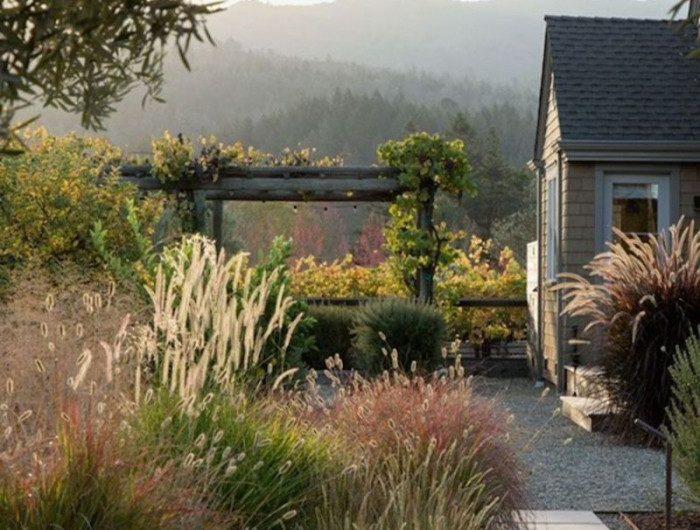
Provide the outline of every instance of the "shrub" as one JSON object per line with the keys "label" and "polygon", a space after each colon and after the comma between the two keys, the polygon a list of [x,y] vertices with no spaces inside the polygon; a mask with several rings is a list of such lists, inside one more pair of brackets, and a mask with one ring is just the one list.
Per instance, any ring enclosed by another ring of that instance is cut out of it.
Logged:
{"label": "shrub", "polygon": [[350,307],[315,306],[310,306],[307,313],[314,321],[312,332],[315,339],[315,345],[313,349],[306,352],[301,359],[310,367],[317,370],[326,369],[326,359],[336,354],[340,356],[346,369],[352,368],[351,361],[352,336],[351,332],[359,309]]}
{"label": "shrub", "polygon": [[463,338],[468,339],[473,345],[502,340],[525,339],[527,329],[527,309],[486,309],[456,308],[455,303],[462,298],[524,298],[526,289],[526,273],[514,258],[512,251],[506,248],[494,256],[493,241],[472,237],[468,252],[458,251],[454,262],[439,271],[436,280],[436,300],[451,326]]}
{"label": "shrub", "polygon": [[599,360],[603,373],[601,382],[609,397],[612,405],[620,411],[621,425],[628,430],[635,418],[640,418],[654,426],[662,425],[671,394],[671,376],[669,370],[674,361],[674,353],[700,324],[700,233],[696,233],[694,222],[685,226],[682,219],[679,224],[671,227],[668,234],[646,239],[614,230],[619,242],[609,243],[609,251],[599,255],[586,267],[592,280],[571,274],[561,274],[568,280],[558,287],[565,290],[565,314],[583,317],[589,321],[584,331],[600,330],[602,339]]}
{"label": "shrub", "polygon": [[672,403],[668,411],[669,420],[666,432],[672,442],[674,453],[674,464],[679,475],[683,480],[688,489],[691,499],[700,506],[700,342],[696,336],[692,336],[688,340],[683,350],[677,352],[675,364],[670,368],[673,385],[672,390],[673,396]]}
{"label": "shrub", "polygon": [[115,171],[106,171],[108,165],[117,159],[120,152],[103,140],[72,135],[53,137],[40,130],[35,135],[32,150],[18,156],[0,158],[0,260],[7,259],[18,261],[34,260],[39,263],[70,261],[86,266],[98,264],[101,259],[91,240],[91,231],[98,220],[107,235],[107,246],[129,261],[140,256],[140,251],[126,215],[127,206],[133,201],[145,235],[151,236],[162,209],[162,200],[156,196],[139,200],[136,187],[121,184]]}
{"label": "shrub", "polygon": [[100,528],[115,530],[160,530],[181,528],[192,524],[200,528],[207,517],[197,495],[181,489],[177,469],[156,467],[149,462],[150,455],[137,455],[131,446],[119,444],[119,430],[113,425],[95,429],[77,427],[72,418],[63,430],[56,445],[49,445],[34,453],[34,464],[22,469],[0,460],[0,518],[3,528],[9,530],[43,530],[49,528],[60,528],[74,530],[90,530]]}
{"label": "shrub", "polygon": [[272,529],[303,522],[314,510],[321,500],[321,486],[333,468],[330,444],[296,422],[291,416],[269,399],[259,397],[252,401],[240,395],[233,399],[218,394],[198,407],[194,413],[186,413],[179,401],[166,393],[161,394],[138,410],[134,427],[143,446],[158,448],[156,454],[165,461],[173,460],[191,464],[207,483],[212,507],[230,512],[233,522],[230,528],[240,529],[249,528]]}
{"label": "shrub", "polygon": [[330,262],[319,262],[312,256],[297,260],[292,271],[292,278],[291,289],[295,296],[341,298],[371,298],[408,295],[408,291],[387,262],[374,267],[357,266],[352,255],[346,255],[343,259]]}
{"label": "shrub", "polygon": [[[356,367],[370,374],[375,374],[384,369],[392,368],[392,363],[398,362],[398,366],[408,369],[415,362],[419,370],[433,370],[440,361],[442,348],[447,333],[445,320],[439,311],[433,306],[408,300],[396,299],[385,299],[367,304],[359,311],[353,331],[353,359]],[[388,354],[392,349],[396,350],[396,360],[391,360]]]}
{"label": "shrub", "polygon": [[431,529],[488,529],[496,521],[511,521],[513,509],[522,509],[524,505],[522,483],[514,453],[508,445],[503,429],[507,420],[490,406],[474,397],[468,385],[442,379],[428,385],[421,379],[410,380],[395,374],[374,382],[362,382],[340,399],[328,414],[318,414],[315,420],[355,453],[353,464],[327,486],[324,510],[318,510],[319,527],[323,529],[344,529],[379,530],[384,528]]}
{"label": "shrub", "polygon": [[[460,298],[525,298],[526,273],[514,258],[511,250],[505,249],[495,255],[493,241],[473,237],[467,252],[455,249],[453,261],[439,268],[435,280],[435,302],[451,328],[463,338],[475,344],[513,339],[520,340],[525,339],[527,326],[527,309],[502,309],[458,308],[453,306]],[[297,261],[292,272],[291,290],[294,295],[300,297],[362,298],[408,297],[408,290],[388,261],[374,267],[356,266],[351,255],[331,263],[318,262],[311,256]]]}
{"label": "shrub", "polygon": [[[307,316],[308,306],[305,301],[293,298],[287,311],[281,333],[273,334],[265,347],[266,357],[274,356],[283,348],[285,349],[286,363],[291,366],[301,366],[302,354],[314,349],[314,337],[311,331],[313,321]],[[258,285],[265,277],[274,277],[269,299],[265,312],[265,322],[273,317],[276,310],[277,298],[282,293],[292,295],[292,274],[288,264],[291,257],[292,241],[278,236],[272,242],[265,258],[254,266],[252,279],[253,285]],[[292,322],[294,327],[289,342],[285,347],[284,342],[287,338]]]}

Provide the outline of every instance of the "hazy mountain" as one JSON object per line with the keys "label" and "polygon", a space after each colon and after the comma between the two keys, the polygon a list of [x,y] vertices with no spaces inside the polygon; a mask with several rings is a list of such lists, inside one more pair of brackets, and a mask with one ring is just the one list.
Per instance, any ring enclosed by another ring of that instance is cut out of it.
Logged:
{"label": "hazy mountain", "polygon": [[[408,124],[441,133],[458,111],[479,115],[480,129],[488,127],[488,116],[498,114],[502,116],[495,125],[501,130],[508,130],[505,116],[515,113],[534,114],[535,93],[510,85],[498,85],[445,75],[441,76],[325,60],[303,60],[269,52],[250,52],[231,40],[216,47],[198,47],[191,56],[192,72],[186,71],[175,54],[171,54],[166,69],[165,104],[150,102],[142,109],[141,102],[142,92],[137,89],[117,106],[117,110],[107,122],[106,137],[132,151],[148,151],[150,137],[161,134],[164,129],[192,136],[215,134],[225,141],[244,140],[264,149],[277,150],[282,146],[315,145],[325,153],[347,153],[352,160],[366,162],[374,157],[374,149],[368,147],[372,141],[403,134]],[[42,109],[42,121],[52,132],[61,133],[79,128],[78,118],[55,110]],[[522,140],[505,138],[504,142],[510,159],[522,161]],[[527,133],[524,128],[510,127],[509,135]],[[338,141],[344,134],[353,136],[352,145]],[[340,99],[334,98],[338,92],[351,94]],[[509,107],[498,111],[504,103]]]}
{"label": "hazy mountain", "polygon": [[[273,150],[282,145],[317,145],[325,152],[345,152],[353,160],[366,161],[373,155],[369,147],[375,140],[403,133],[408,126],[443,131],[458,111],[469,112],[482,136],[492,125],[497,129],[509,160],[520,164],[527,155],[534,130],[532,122],[542,58],[545,13],[643,17],[663,17],[674,0],[490,0],[470,3],[453,0],[338,0],[332,3],[303,6],[275,6],[247,0],[230,6],[228,10],[212,17],[209,24],[219,46],[198,45],[191,58],[192,72],[187,72],[172,53],[166,68],[165,104],[149,103],[144,110],[141,106],[142,92],[137,89],[123,101],[107,124],[107,137],[133,151],[148,150],[150,137],[167,129],[193,136],[215,133],[225,141],[242,139]],[[42,119],[52,130],[59,133],[79,127],[75,117],[44,109]],[[338,100],[338,92],[351,94]]]}
{"label": "hazy mountain", "polygon": [[211,19],[211,28],[217,39],[234,38],[245,46],[256,49],[267,49],[305,58],[331,58],[393,68],[414,68],[434,73],[450,73],[491,81],[525,80],[532,84],[538,79],[542,55],[545,14],[591,15],[642,18],[665,18],[675,0],[492,0],[476,2],[462,2],[454,0],[344,0],[308,6],[275,6],[250,0],[237,3]]}

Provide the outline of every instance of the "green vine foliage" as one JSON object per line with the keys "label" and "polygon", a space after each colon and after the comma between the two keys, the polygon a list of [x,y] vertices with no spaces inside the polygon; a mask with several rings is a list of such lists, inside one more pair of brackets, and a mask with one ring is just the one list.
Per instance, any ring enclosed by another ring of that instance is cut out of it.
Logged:
{"label": "green vine foliage", "polygon": [[158,255],[152,239],[139,216],[138,208],[133,200],[129,200],[125,206],[124,216],[131,230],[135,244],[136,251],[129,256],[121,255],[113,250],[108,244],[109,235],[107,230],[99,219],[95,221],[90,234],[93,245],[105,266],[114,278],[121,280],[130,280],[142,287],[152,285],[158,263]]}
{"label": "green vine foliage", "polygon": [[439,136],[422,132],[412,134],[401,141],[390,141],[378,147],[378,158],[389,166],[400,170],[398,177],[405,190],[390,207],[390,221],[385,230],[386,245],[392,265],[414,295],[419,297],[420,291],[421,275],[428,276],[430,283],[438,267],[448,265],[457,257],[452,242],[465,237],[464,233],[451,231],[444,222],[436,224],[432,220],[436,209],[435,198],[438,193],[459,197],[465,194],[474,194],[475,190],[469,178],[471,169],[462,140],[449,141]]}
{"label": "green vine foliage", "polygon": [[219,177],[219,170],[228,167],[283,166],[304,166],[333,167],[343,165],[343,158],[339,156],[315,158],[315,150],[310,148],[298,149],[284,149],[279,156],[245,146],[239,142],[229,145],[218,142],[215,136],[203,137],[198,140],[201,147],[198,157],[194,142],[180,134],[174,137],[166,130],[161,137],[152,139],[153,160],[151,165],[153,174],[162,184],[169,184],[176,189],[178,183],[190,181],[216,181]]}

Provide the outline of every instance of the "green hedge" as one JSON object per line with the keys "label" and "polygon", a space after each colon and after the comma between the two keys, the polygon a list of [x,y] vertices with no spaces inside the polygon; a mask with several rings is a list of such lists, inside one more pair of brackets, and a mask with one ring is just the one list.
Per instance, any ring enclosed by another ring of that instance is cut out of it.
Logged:
{"label": "green hedge", "polygon": [[441,313],[433,306],[402,299],[386,299],[367,304],[358,312],[353,331],[353,365],[358,369],[373,376],[383,370],[392,368],[391,352],[394,348],[397,352],[399,368],[409,370],[414,360],[419,371],[429,371],[435,369],[440,363],[443,344],[447,337],[447,325]]}
{"label": "green hedge", "polygon": [[359,308],[351,307],[319,306],[310,306],[307,312],[309,316],[315,320],[311,333],[315,338],[315,347],[306,351],[301,358],[312,369],[321,370],[326,368],[326,359],[336,354],[340,356],[346,369],[353,368],[351,360],[352,337],[351,333]]}

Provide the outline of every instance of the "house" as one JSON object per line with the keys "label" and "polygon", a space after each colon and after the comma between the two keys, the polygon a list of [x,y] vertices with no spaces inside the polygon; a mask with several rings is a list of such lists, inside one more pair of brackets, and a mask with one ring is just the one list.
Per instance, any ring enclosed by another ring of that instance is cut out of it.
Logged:
{"label": "house", "polygon": [[681,217],[700,218],[700,60],[687,57],[697,43],[697,28],[670,21],[565,17],[547,17],[545,46],[535,150],[532,165],[538,173],[538,236],[536,256],[536,323],[533,336],[534,363],[538,376],[554,383],[563,394],[571,364],[595,365],[595,347],[575,344],[583,323],[561,315],[562,296],[552,288],[561,272],[583,273],[583,268],[612,239],[612,226],[627,232],[648,233],[664,229]]}

